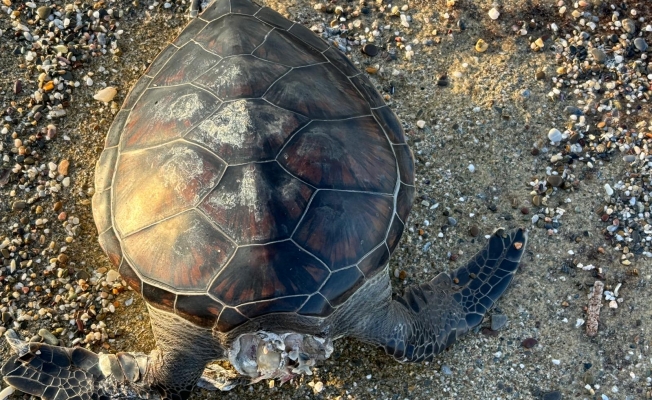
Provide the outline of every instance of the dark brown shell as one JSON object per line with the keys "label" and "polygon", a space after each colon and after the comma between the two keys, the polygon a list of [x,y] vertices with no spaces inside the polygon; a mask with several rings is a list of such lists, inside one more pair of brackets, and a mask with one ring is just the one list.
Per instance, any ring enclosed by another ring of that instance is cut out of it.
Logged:
{"label": "dark brown shell", "polygon": [[309,316],[326,317],[386,264],[401,235],[415,194],[412,156],[399,122],[366,77],[343,55],[301,25],[294,24],[269,8],[260,8],[246,0],[217,0],[159,55],[127,97],[110,130],[96,170],[96,193],[92,202],[101,245],[128,284],[141,293],[152,306],[173,312],[197,324],[227,331],[252,318],[271,313],[291,312]]}

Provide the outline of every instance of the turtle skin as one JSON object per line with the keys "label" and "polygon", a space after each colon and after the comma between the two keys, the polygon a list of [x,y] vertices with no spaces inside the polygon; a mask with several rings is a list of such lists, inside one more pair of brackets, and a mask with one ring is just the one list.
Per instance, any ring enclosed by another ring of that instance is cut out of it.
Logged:
{"label": "turtle skin", "polygon": [[96,169],[93,211],[101,245],[130,287],[139,292],[152,307],[174,313],[196,325],[227,332],[253,318],[274,313],[290,313],[321,318],[329,316],[368,280],[382,271],[401,236],[415,194],[413,158],[400,123],[366,76],[344,55],[301,24],[291,22],[274,11],[243,0],[220,0],[195,19],[152,63],[127,96],[110,129]]}

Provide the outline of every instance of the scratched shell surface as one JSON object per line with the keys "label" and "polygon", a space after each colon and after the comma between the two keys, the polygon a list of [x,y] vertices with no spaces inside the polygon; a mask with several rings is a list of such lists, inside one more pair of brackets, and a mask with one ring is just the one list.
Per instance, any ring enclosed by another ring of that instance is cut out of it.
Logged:
{"label": "scratched shell surface", "polygon": [[370,277],[382,270],[399,240],[414,197],[413,159],[399,122],[366,77],[342,54],[301,25],[294,24],[269,8],[260,8],[246,0],[218,0],[196,19],[156,59],[128,95],[107,136],[106,147],[97,163],[93,209],[101,246],[127,282],[154,307],[174,312],[194,323],[227,332],[250,319],[267,314],[293,312],[308,316],[327,317]]}

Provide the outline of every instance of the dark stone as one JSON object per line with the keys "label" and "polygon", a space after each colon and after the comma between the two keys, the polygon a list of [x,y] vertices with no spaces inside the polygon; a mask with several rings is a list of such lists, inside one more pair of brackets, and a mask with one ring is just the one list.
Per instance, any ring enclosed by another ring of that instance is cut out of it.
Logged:
{"label": "dark stone", "polygon": [[553,392],[548,392],[543,394],[542,396],[542,400],[561,400],[562,398],[561,392],[557,391],[551,391]]}
{"label": "dark stone", "polygon": [[365,44],[362,49],[362,52],[367,55],[371,57],[377,56],[379,52],[379,48],[376,46],[372,44]]}
{"label": "dark stone", "polygon": [[521,344],[524,348],[529,349],[533,347],[537,344],[538,344],[538,340],[534,338],[527,338],[529,339],[525,339]]}

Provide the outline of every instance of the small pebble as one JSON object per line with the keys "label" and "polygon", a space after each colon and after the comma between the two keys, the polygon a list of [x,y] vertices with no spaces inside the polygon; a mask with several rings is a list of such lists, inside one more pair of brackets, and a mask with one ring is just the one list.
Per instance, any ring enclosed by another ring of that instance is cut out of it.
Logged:
{"label": "small pebble", "polygon": [[422,129],[426,126],[424,125],[426,124],[424,120],[420,120],[416,122],[418,123],[417,124],[418,128]]}
{"label": "small pebble", "polygon": [[59,174],[64,176],[68,175],[68,171],[69,167],[70,164],[68,160],[64,159],[59,164],[57,168]]}
{"label": "small pebble", "polygon": [[528,349],[532,348],[536,345],[538,344],[538,340],[534,338],[528,338],[524,340],[523,340],[521,344],[524,348]]}
{"label": "small pebble", "polygon": [[495,331],[499,331],[500,330],[507,324],[508,320],[507,316],[503,314],[493,314],[491,317],[491,329]]}
{"label": "small pebble", "polygon": [[648,45],[645,40],[644,38],[639,37],[635,39],[634,40],[634,44],[637,49],[642,52],[643,52],[647,51],[648,47]]}
{"label": "small pebble", "polygon": [[607,58],[606,53],[601,49],[597,48],[593,48],[589,51],[593,57],[598,63],[603,64],[606,62]]}
{"label": "small pebble", "polygon": [[101,101],[107,103],[113,100],[117,93],[117,89],[115,87],[111,87],[109,86],[97,92],[93,97],[96,100]]}
{"label": "small pebble", "polygon": [[50,7],[46,6],[42,6],[37,9],[37,15],[38,15],[40,19],[44,20],[48,18],[50,16],[51,12],[52,9]]}
{"label": "small pebble", "polygon": [[628,33],[634,34],[636,31],[636,26],[633,20],[629,19],[624,19],[621,23],[624,30]]}
{"label": "small pebble", "polygon": [[491,9],[490,9],[488,13],[489,17],[493,20],[499,19],[500,13],[495,7]]}
{"label": "small pebble", "polygon": [[106,279],[107,283],[112,283],[120,278],[120,274],[115,270],[112,269],[107,272]]}
{"label": "small pebble", "polygon": [[473,225],[469,228],[469,232],[470,236],[475,237],[477,237],[478,236],[480,232],[478,226],[474,225]]}
{"label": "small pebble", "polygon": [[43,328],[38,331],[38,335],[42,338],[45,343],[55,346],[59,344],[59,340],[48,330]]}
{"label": "small pebble", "polygon": [[557,175],[551,175],[547,177],[547,182],[550,186],[555,187],[560,187],[563,182],[563,180],[561,176]]}
{"label": "small pebble", "polygon": [[542,397],[540,398],[543,400],[560,400],[562,399],[562,395],[560,391],[554,391],[550,392],[544,393]]}
{"label": "small pebble", "polygon": [[563,138],[562,134],[558,129],[554,128],[552,128],[548,133],[548,138],[551,142],[555,143],[559,143],[562,139]]}
{"label": "small pebble", "polygon": [[367,43],[369,44],[365,44],[362,48],[362,52],[367,55],[371,57],[375,57],[379,52],[379,50],[377,46]]}
{"label": "small pebble", "polygon": [[481,53],[485,52],[488,48],[488,44],[482,39],[480,39],[476,42],[475,49],[476,51]]}

